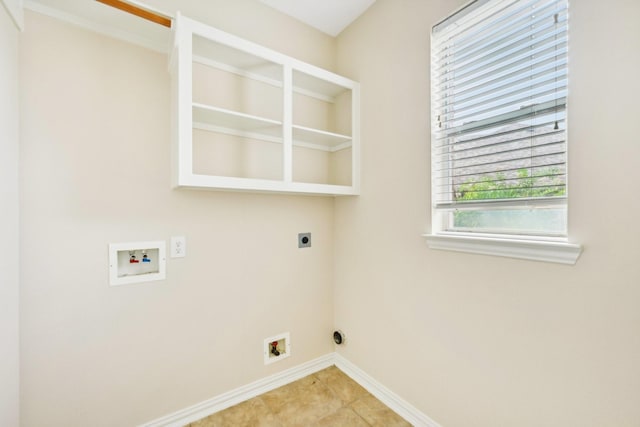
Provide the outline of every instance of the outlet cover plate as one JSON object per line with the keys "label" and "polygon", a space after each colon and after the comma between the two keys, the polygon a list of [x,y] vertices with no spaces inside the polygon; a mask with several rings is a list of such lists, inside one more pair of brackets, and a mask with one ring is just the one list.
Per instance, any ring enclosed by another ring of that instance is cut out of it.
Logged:
{"label": "outlet cover plate", "polygon": [[312,233],[309,232],[305,233],[299,233],[298,236],[298,248],[306,248],[311,247],[311,234]]}
{"label": "outlet cover plate", "polygon": [[186,240],[185,236],[172,236],[171,239],[171,257],[173,258],[186,257]]}

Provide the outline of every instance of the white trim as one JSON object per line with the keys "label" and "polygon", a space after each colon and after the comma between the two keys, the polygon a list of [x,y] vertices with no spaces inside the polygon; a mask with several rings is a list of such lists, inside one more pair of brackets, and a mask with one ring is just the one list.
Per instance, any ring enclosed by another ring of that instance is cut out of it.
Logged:
{"label": "white trim", "polygon": [[33,0],[24,0],[24,8],[62,21],[91,31],[97,33],[149,49],[161,53],[165,54],[169,52],[169,48],[164,42],[160,42],[128,31],[126,31],[72,14],[64,11],[41,4]]}
{"label": "white trim", "polygon": [[334,365],[334,352],[303,364],[227,392],[208,400],[176,412],[141,425],[140,427],[180,427],[260,395]]}
{"label": "white trim", "polygon": [[336,353],[330,353],[303,364],[235,389],[200,403],[141,425],[138,427],[181,427],[238,404],[334,365],[355,381],[392,410],[416,427],[442,427],[426,415],[378,382],[342,356]]}
{"label": "white trim", "polygon": [[415,427],[441,427],[440,425],[409,403],[374,379],[366,373],[339,354],[335,353],[335,365],[342,371],[350,377],[383,403]]}
{"label": "white trim", "polygon": [[439,234],[424,234],[429,248],[433,249],[472,253],[538,261],[558,263],[571,265],[575,264],[582,251],[582,245],[559,241],[529,240],[479,236]]}
{"label": "white trim", "polygon": [[24,8],[22,0],[1,0],[2,4],[11,18],[15,25],[19,31],[24,31],[24,15],[23,8]]}

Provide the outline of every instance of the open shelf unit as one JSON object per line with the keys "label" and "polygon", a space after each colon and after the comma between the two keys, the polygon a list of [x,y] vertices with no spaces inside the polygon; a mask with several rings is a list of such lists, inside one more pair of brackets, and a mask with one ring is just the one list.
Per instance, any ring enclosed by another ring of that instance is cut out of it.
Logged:
{"label": "open shelf unit", "polygon": [[359,194],[359,83],[237,37],[178,14],[173,25],[174,42],[170,62],[172,78],[172,121],[174,169],[173,180],[176,187],[311,194],[354,195]]}

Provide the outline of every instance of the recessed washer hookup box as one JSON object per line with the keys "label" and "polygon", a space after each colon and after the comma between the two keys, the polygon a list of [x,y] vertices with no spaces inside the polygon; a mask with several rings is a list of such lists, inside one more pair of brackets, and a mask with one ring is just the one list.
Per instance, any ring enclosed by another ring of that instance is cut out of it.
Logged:
{"label": "recessed washer hookup box", "polygon": [[109,245],[109,259],[110,285],[113,286],[152,281],[163,280],[166,278],[166,241],[147,241],[145,242],[115,243]]}

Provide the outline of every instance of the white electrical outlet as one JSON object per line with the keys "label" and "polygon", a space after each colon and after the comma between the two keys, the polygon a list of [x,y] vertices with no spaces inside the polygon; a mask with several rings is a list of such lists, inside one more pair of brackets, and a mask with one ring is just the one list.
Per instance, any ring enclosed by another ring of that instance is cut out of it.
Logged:
{"label": "white electrical outlet", "polygon": [[186,257],[186,240],[185,236],[175,236],[171,238],[171,258]]}

